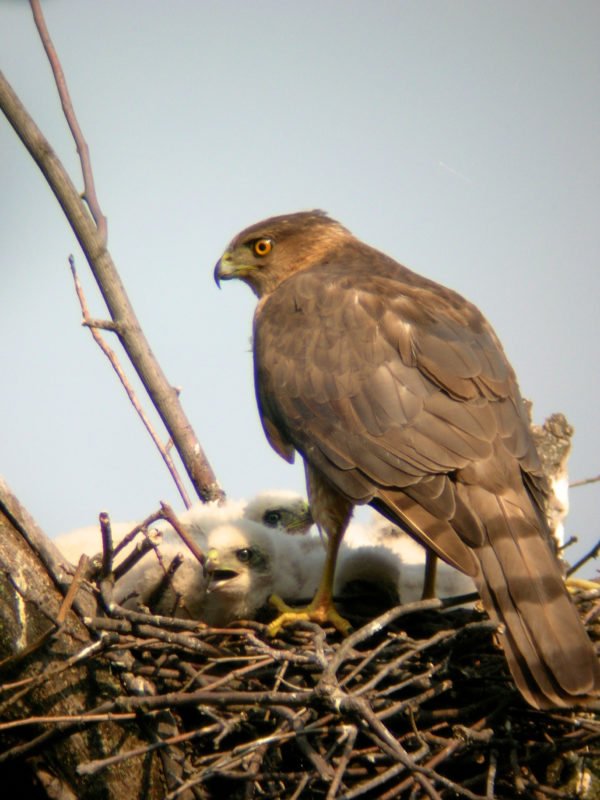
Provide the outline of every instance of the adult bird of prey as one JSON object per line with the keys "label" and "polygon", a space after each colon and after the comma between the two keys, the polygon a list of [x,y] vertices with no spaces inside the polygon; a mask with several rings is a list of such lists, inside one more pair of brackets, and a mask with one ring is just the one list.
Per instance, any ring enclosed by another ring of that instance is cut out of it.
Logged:
{"label": "adult bird of prey", "polygon": [[455,292],[413,272],[359,240],[321,210],[274,217],[248,227],[234,238],[213,271],[217,282],[237,277],[247,283],[258,297],[253,329],[255,383],[259,411],[268,441],[290,463],[296,450],[304,459],[312,518],[328,536],[328,555],[318,591],[305,611],[283,609],[271,632],[301,614],[321,622],[329,620],[344,632],[348,626],[333,607],[332,588],[337,550],[355,504],[368,503],[447,562],[473,578],[489,616],[501,625],[497,631],[515,681],[523,696],[536,708],[588,703],[600,686],[598,658],[565,588],[558,565],[547,544],[547,525],[543,514],[544,482],[516,377],[491,326],[476,307]]}

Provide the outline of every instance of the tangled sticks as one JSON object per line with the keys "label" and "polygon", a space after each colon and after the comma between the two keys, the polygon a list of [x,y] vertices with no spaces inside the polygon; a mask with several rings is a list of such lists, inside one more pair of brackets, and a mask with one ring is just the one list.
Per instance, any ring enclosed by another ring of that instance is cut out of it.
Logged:
{"label": "tangled sticks", "polygon": [[[450,798],[583,797],[580,788],[594,780],[600,723],[591,713],[538,712],[526,705],[512,685],[503,654],[493,643],[493,625],[476,611],[462,609],[440,614],[440,601],[433,600],[388,610],[343,640],[311,623],[302,623],[275,639],[269,639],[261,622],[251,622],[224,629],[209,628],[196,622],[152,615],[112,606],[109,614],[83,619],[98,643],[78,659],[110,661],[124,691],[74,719],[20,720],[0,727],[28,731],[26,740],[4,749],[0,763],[28,754],[52,731],[64,737],[103,720],[135,720],[148,734],[147,752],[160,751],[171,797],[282,798]],[[127,761],[141,749],[77,765],[82,778]],[[600,637],[596,621],[600,600],[581,596],[579,604],[594,642]],[[3,686],[4,703],[24,688]],[[36,737],[31,734],[33,722],[43,731]],[[350,607],[343,610],[358,623]]]}

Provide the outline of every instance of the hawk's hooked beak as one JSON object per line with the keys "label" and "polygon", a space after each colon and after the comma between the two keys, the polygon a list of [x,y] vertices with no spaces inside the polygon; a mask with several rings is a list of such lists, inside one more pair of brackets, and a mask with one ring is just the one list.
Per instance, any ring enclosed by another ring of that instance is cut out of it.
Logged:
{"label": "hawk's hooked beak", "polygon": [[214,270],[214,278],[217,285],[220,289],[220,281],[232,279],[237,277],[237,267],[231,255],[227,250],[216,264]]}

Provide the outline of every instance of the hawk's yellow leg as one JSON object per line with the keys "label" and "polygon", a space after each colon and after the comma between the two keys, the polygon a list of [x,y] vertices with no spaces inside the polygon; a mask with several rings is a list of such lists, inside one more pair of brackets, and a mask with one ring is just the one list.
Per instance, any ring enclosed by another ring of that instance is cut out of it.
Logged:
{"label": "hawk's yellow leg", "polygon": [[438,556],[432,551],[428,549],[426,551],[426,558],[424,578],[424,582],[421,599],[424,600],[431,599],[436,597],[436,584],[437,566]]}
{"label": "hawk's yellow leg", "polygon": [[268,635],[275,636],[283,626],[301,620],[310,620],[322,625],[329,622],[345,636],[351,631],[351,624],[341,616],[334,607],[333,598],[333,582],[338,549],[343,535],[343,527],[337,534],[329,536],[327,555],[321,580],[315,596],[308,606],[297,608],[292,608],[276,595],[270,596],[270,601],[280,612],[279,616],[268,625]]}

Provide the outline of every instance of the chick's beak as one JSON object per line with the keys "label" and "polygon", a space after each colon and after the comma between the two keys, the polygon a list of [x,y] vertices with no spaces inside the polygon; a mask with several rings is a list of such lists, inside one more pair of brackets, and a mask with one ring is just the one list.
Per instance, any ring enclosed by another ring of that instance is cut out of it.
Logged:
{"label": "chick's beak", "polygon": [[235,569],[228,568],[221,559],[219,553],[216,549],[209,549],[205,565],[205,573],[208,578],[207,594],[209,594],[226,586],[230,580],[237,577],[238,573]]}
{"label": "chick's beak", "polygon": [[291,522],[287,529],[288,533],[293,534],[298,533],[303,534],[308,532],[314,521],[308,503],[301,511],[298,517]]}
{"label": "chick's beak", "polygon": [[210,549],[207,554],[204,567],[206,575],[212,575],[219,566],[219,552],[215,549]]}

